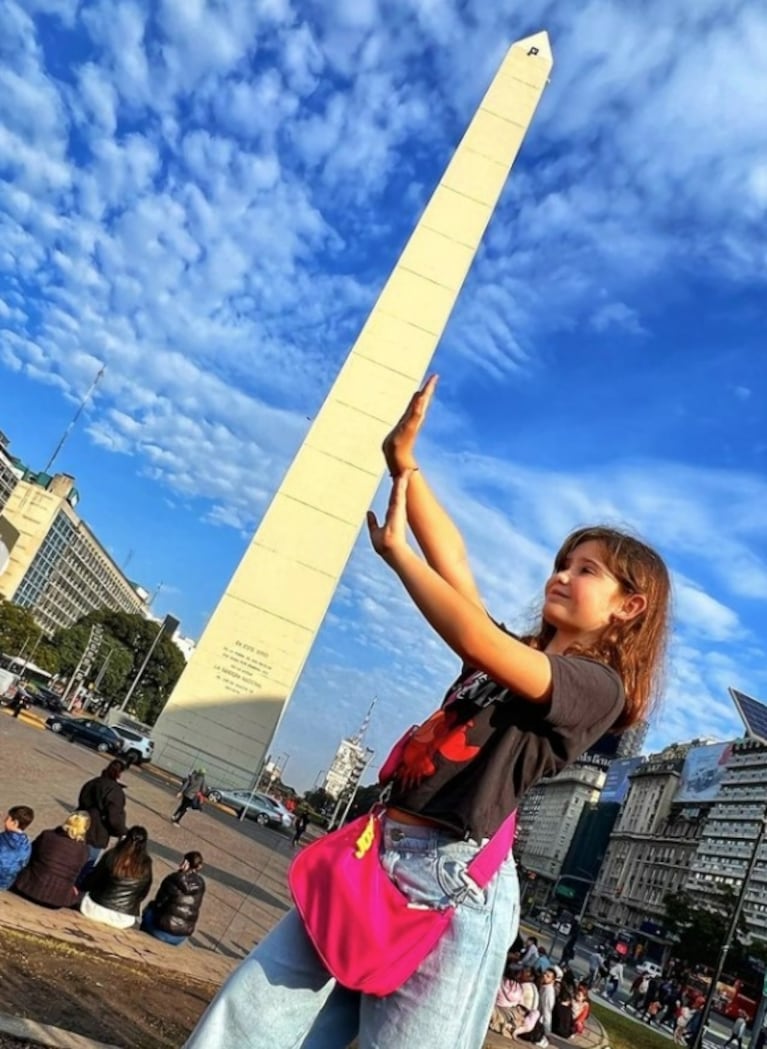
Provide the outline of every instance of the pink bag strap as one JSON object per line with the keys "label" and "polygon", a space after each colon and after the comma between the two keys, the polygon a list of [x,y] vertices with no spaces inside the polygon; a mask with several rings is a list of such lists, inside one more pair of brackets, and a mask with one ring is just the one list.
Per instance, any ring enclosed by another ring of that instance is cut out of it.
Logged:
{"label": "pink bag strap", "polygon": [[466,868],[466,873],[476,884],[479,888],[483,888],[490,882],[507,858],[511,850],[516,832],[517,814],[515,810],[508,816],[495,833],[479,851]]}

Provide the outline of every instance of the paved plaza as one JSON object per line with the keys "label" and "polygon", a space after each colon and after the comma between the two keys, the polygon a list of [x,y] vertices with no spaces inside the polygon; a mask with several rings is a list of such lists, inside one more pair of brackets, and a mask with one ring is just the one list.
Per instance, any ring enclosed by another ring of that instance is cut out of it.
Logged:
{"label": "paved plaza", "polygon": [[[72,912],[51,912],[8,894],[0,894],[0,922],[8,926],[43,931],[56,929],[55,935],[82,941],[84,936],[92,937],[99,949],[121,954],[139,953],[204,980],[219,981],[279,919],[289,907],[286,874],[292,855],[289,838],[280,832],[239,820],[224,810],[208,804],[202,812],[189,811],[178,828],[168,818],[175,805],[175,784],[153,771],[131,768],[123,776],[127,798],[126,816],[129,824],[143,824],[148,830],[154,869],[153,892],[166,874],[175,869],[185,851],[197,848],[204,855],[207,890],[197,930],[189,942],[197,950],[170,948],[142,934],[104,929]],[[29,833],[33,839],[41,830],[59,825],[76,804],[81,784],[99,773],[107,759],[96,752],[42,730],[37,712],[29,712],[16,721],[4,711],[0,715],[0,807],[30,803],[36,814]]]}
{"label": "paved plaza", "polygon": [[[128,822],[147,826],[154,867],[153,891],[167,873],[174,869],[184,852],[197,847],[205,858],[206,895],[196,933],[182,949],[174,948],[134,930],[117,931],[86,920],[75,911],[49,911],[9,893],[0,893],[0,926],[17,932],[52,938],[127,961],[141,968],[151,967],[201,981],[209,985],[219,985],[235,965],[289,908],[286,873],[293,853],[287,836],[248,822],[242,824],[225,810],[209,804],[202,813],[189,811],[178,829],[170,823],[169,816],[175,806],[176,783],[155,770],[131,768],[125,775]],[[34,710],[15,720],[4,709],[0,715],[0,807],[29,803],[36,810],[30,836],[61,823],[65,815],[75,807],[80,785],[100,772],[108,758],[41,729],[42,719]],[[510,1045],[509,1040],[489,1033],[486,1048]],[[582,1044],[598,1045],[601,1041],[593,1036]]]}

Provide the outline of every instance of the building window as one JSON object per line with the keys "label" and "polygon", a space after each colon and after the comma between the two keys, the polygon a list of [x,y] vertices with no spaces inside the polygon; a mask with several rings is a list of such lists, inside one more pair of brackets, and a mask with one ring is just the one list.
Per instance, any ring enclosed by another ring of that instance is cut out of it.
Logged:
{"label": "building window", "polygon": [[65,513],[59,512],[23,578],[14,598],[14,602],[23,607],[33,607],[39,602],[47,586],[51,581],[57,566],[72,540],[75,528]]}

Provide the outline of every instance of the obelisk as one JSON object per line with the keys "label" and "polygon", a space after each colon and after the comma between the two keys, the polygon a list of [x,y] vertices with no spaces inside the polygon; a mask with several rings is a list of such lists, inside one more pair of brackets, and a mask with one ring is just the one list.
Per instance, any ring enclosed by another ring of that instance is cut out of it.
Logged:
{"label": "obelisk", "polygon": [[542,32],[512,44],[385,285],[336,380],[225,591],[154,730],[156,764],[177,773],[204,764],[209,782],[247,787],[265,756],[328,608],[383,473],[381,443],[426,372],[544,90],[553,62],[547,33]]}

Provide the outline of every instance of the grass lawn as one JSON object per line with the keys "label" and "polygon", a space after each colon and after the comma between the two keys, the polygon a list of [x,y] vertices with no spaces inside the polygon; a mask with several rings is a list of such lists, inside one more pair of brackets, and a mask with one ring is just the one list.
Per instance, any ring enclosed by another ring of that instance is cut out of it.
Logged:
{"label": "grass lawn", "polygon": [[615,1012],[592,1000],[591,1005],[592,1012],[602,1024],[608,1036],[610,1049],[668,1049],[672,1044],[670,1039],[649,1028],[646,1024],[641,1024],[634,1021],[627,1016]]}

